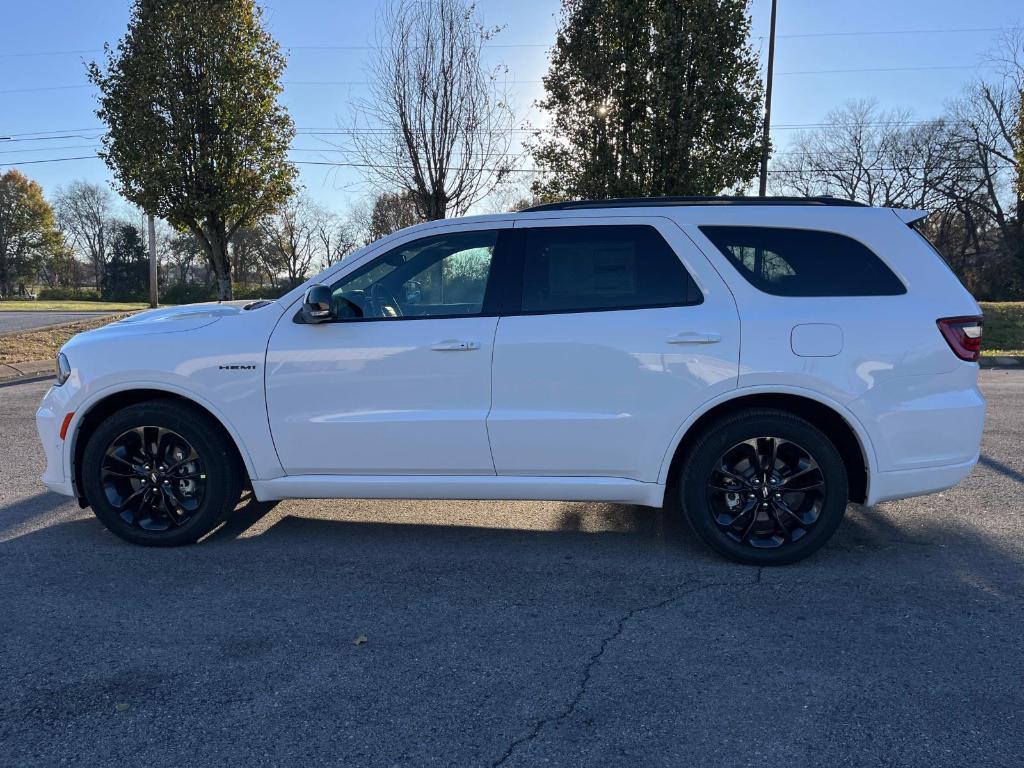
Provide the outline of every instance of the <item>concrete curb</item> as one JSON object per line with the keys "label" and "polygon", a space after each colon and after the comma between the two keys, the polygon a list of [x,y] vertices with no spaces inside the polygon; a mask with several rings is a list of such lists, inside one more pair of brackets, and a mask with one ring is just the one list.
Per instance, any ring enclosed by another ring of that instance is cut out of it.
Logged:
{"label": "concrete curb", "polygon": [[43,376],[55,375],[55,364],[53,360],[47,361],[38,361],[11,363],[0,363],[0,383],[6,382],[22,378],[37,378]]}
{"label": "concrete curb", "polygon": [[983,356],[980,360],[979,364],[982,369],[1024,369],[1024,356]]}

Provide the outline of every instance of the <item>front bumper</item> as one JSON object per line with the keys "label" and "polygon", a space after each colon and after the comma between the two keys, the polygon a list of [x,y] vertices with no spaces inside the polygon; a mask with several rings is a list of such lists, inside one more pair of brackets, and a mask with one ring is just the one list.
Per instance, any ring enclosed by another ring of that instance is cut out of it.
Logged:
{"label": "front bumper", "polygon": [[50,490],[63,495],[76,496],[68,463],[65,441],[60,439],[60,430],[66,410],[64,393],[58,393],[61,388],[51,387],[36,413],[36,422],[37,430],[46,458],[46,466],[40,481]]}

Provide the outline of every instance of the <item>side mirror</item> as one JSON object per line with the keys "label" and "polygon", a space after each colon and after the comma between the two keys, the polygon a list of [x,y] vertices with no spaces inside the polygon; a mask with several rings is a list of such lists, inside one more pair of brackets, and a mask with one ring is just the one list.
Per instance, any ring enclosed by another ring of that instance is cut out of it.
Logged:
{"label": "side mirror", "polygon": [[329,286],[322,284],[314,284],[306,291],[303,301],[301,312],[304,322],[311,324],[317,324],[333,319],[331,308],[332,302],[332,292]]}

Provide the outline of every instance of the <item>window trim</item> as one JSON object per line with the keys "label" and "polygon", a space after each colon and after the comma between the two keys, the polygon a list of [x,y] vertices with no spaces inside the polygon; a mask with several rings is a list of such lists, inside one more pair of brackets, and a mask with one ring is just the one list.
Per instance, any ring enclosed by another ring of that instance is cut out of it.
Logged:
{"label": "window trim", "polygon": [[[562,315],[607,312],[614,312],[699,306],[705,302],[704,293],[680,256],[658,228],[649,222],[626,222],[604,223],[588,220],[585,224],[567,224],[534,225],[513,229],[514,237],[510,238],[512,246],[507,254],[509,261],[514,263],[512,278],[505,280],[500,317]],[[528,233],[539,230],[567,230],[598,227],[641,227],[651,229],[677,261],[688,282],[688,287],[696,292],[695,300],[686,299],[680,302],[620,305],[566,309],[523,310],[522,303]]]}
{"label": "window trim", "polygon": [[[722,257],[734,272],[742,279],[744,284],[764,295],[785,299],[846,299],[869,298],[891,298],[905,295],[909,292],[905,282],[896,269],[870,246],[859,238],[848,233],[827,229],[802,226],[791,226],[775,224],[754,224],[714,223],[697,225],[696,229],[711,247],[711,252]],[[730,256],[725,253],[708,235],[704,230],[722,228],[796,231],[830,235],[845,238],[861,246],[883,266],[890,273],[902,290],[896,293],[824,294],[808,294],[790,295],[767,290],[754,282],[743,272]]]}

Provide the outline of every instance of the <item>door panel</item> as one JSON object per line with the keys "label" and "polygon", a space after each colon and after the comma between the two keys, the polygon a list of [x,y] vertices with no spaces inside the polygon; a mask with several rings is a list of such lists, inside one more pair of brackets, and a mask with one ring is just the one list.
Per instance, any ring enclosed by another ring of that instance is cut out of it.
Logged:
{"label": "door panel", "polygon": [[[738,373],[739,323],[734,300],[719,276],[673,223],[658,218],[623,217],[608,224],[652,225],[680,257],[704,299],[697,305],[507,316],[500,319],[495,340],[491,409],[488,427],[496,471],[500,475],[611,476],[656,483],[663,458],[678,427],[705,401],[735,386]],[[593,220],[530,221],[536,227],[567,225],[593,226]],[[614,269],[630,278],[630,265],[606,260],[598,265],[605,275]]]}
{"label": "door panel", "polygon": [[[496,317],[472,317],[305,325],[282,321],[272,336],[268,352],[266,378],[268,411],[274,442],[287,474],[494,474],[485,423],[490,401],[490,364]],[[438,349],[434,347],[464,343],[469,349]]]}

